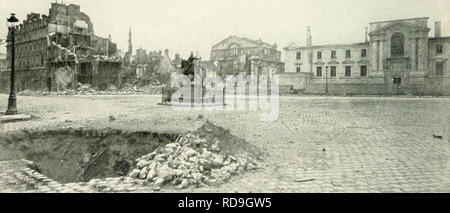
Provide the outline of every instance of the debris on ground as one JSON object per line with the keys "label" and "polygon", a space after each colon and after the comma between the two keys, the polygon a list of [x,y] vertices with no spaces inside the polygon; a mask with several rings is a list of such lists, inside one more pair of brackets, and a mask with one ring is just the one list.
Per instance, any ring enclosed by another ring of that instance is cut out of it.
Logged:
{"label": "debris on ground", "polygon": [[432,134],[433,138],[442,139],[443,139],[443,136]]}
{"label": "debris on ground", "polygon": [[297,179],[293,182],[307,182],[317,180],[313,178],[310,179]]}
{"label": "debris on ground", "polygon": [[[143,156],[137,159],[136,168],[129,173],[130,177],[135,178],[144,179],[152,183],[156,188],[160,188],[167,184],[173,185],[177,188],[185,188],[191,186],[204,186],[208,185],[213,186],[220,185],[232,177],[245,171],[260,169],[262,164],[260,154],[257,148],[238,138],[233,136],[223,129],[215,126],[206,121],[204,125],[197,131],[177,138],[175,142],[167,144],[157,149],[151,153]],[[205,130],[209,132],[210,137],[204,137]],[[227,144],[233,139],[235,144]],[[228,137],[222,137],[220,136],[227,133]],[[234,146],[239,142],[241,146]],[[245,150],[252,150],[250,153]]]}
{"label": "debris on ground", "polygon": [[148,85],[140,87],[135,86],[127,83],[123,84],[119,89],[113,85],[109,86],[107,90],[97,90],[94,88],[92,88],[90,84],[77,83],[73,88],[69,88],[57,91],[39,91],[25,90],[17,93],[18,95],[29,96],[52,95],[117,95],[140,94],[160,94],[162,89],[163,85]]}

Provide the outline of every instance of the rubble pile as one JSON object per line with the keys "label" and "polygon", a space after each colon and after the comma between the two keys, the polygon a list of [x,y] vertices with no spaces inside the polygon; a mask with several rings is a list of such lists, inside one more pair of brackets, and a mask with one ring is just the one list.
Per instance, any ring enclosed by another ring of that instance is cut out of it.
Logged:
{"label": "rubble pile", "polygon": [[50,92],[46,91],[37,91],[25,90],[17,93],[20,95],[28,96],[49,95],[116,95],[139,94],[160,94],[162,86],[161,85],[155,86],[151,85],[147,85],[142,87],[138,87],[130,84],[123,84],[122,88],[118,89],[113,86],[106,90],[97,90],[93,88],[88,84],[77,83],[73,89],[70,88],[58,91],[54,91]]}
{"label": "rubble pile", "polygon": [[[232,152],[222,149],[224,142],[217,139],[209,140],[194,133],[188,133],[186,136],[178,137],[175,142],[167,144],[151,153],[143,156],[137,159],[136,168],[129,173],[129,177],[143,179],[154,184],[155,189],[167,184],[173,185],[177,188],[185,188],[189,186],[204,186],[208,185],[213,186],[222,184],[233,176],[241,173],[245,171],[254,170],[262,167],[262,162],[260,157],[253,157],[249,154],[247,155],[233,154]],[[203,126],[213,125],[208,122]]]}

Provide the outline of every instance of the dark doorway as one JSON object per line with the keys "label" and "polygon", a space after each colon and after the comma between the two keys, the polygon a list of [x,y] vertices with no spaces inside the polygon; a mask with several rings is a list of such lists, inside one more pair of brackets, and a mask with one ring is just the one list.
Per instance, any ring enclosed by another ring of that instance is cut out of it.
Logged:
{"label": "dark doorway", "polygon": [[51,82],[52,82],[50,77],[48,77],[47,80],[47,88],[50,93],[51,90]]}
{"label": "dark doorway", "polygon": [[393,77],[393,84],[394,88],[393,88],[397,95],[399,95],[401,91],[401,77]]}
{"label": "dark doorway", "polygon": [[78,82],[85,84],[92,84],[92,64],[90,63],[81,63],[80,66],[80,72],[78,76]]}

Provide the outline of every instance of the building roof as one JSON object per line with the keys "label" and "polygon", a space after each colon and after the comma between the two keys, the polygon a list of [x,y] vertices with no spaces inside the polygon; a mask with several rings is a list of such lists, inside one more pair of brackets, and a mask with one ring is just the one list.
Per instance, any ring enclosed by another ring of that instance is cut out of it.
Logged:
{"label": "building roof", "polygon": [[368,24],[383,23],[391,22],[400,21],[416,20],[421,19],[429,19],[429,17],[420,17],[418,18],[413,18],[399,19],[395,19],[391,20],[379,21],[371,22]]}
{"label": "building roof", "polygon": [[378,34],[376,33],[381,32],[387,29],[392,28],[398,25],[406,26],[412,28],[419,29],[423,31],[428,31],[431,29],[427,27],[426,27],[416,24],[409,23],[403,22],[395,22],[395,21],[391,23],[384,26],[378,28],[369,33],[369,35]]}
{"label": "building roof", "polygon": [[310,47],[305,46],[295,47],[291,47],[291,45],[288,45],[290,46],[283,48],[286,50],[303,49],[312,48],[337,48],[341,47],[356,46],[367,45],[370,43],[368,42],[362,42],[358,43],[350,43],[334,44],[318,45],[314,45]]}
{"label": "building roof", "polygon": [[234,38],[241,39],[254,44],[257,45],[261,45],[261,44],[267,47],[275,48],[274,47],[276,46],[271,44],[270,44],[266,42],[264,42],[260,39],[256,40],[255,38],[255,40],[243,37],[240,37],[232,35],[226,38],[214,45],[213,45],[212,49],[213,48],[219,45],[225,41],[231,38]]}

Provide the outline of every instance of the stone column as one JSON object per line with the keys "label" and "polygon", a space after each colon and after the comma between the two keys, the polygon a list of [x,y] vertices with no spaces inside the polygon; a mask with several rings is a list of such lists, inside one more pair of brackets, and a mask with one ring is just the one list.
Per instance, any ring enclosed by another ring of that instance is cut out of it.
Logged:
{"label": "stone column", "polygon": [[380,40],[380,45],[379,52],[380,50],[379,57],[379,69],[383,71],[384,71],[384,65],[383,61],[385,48],[384,50],[384,40]]}

